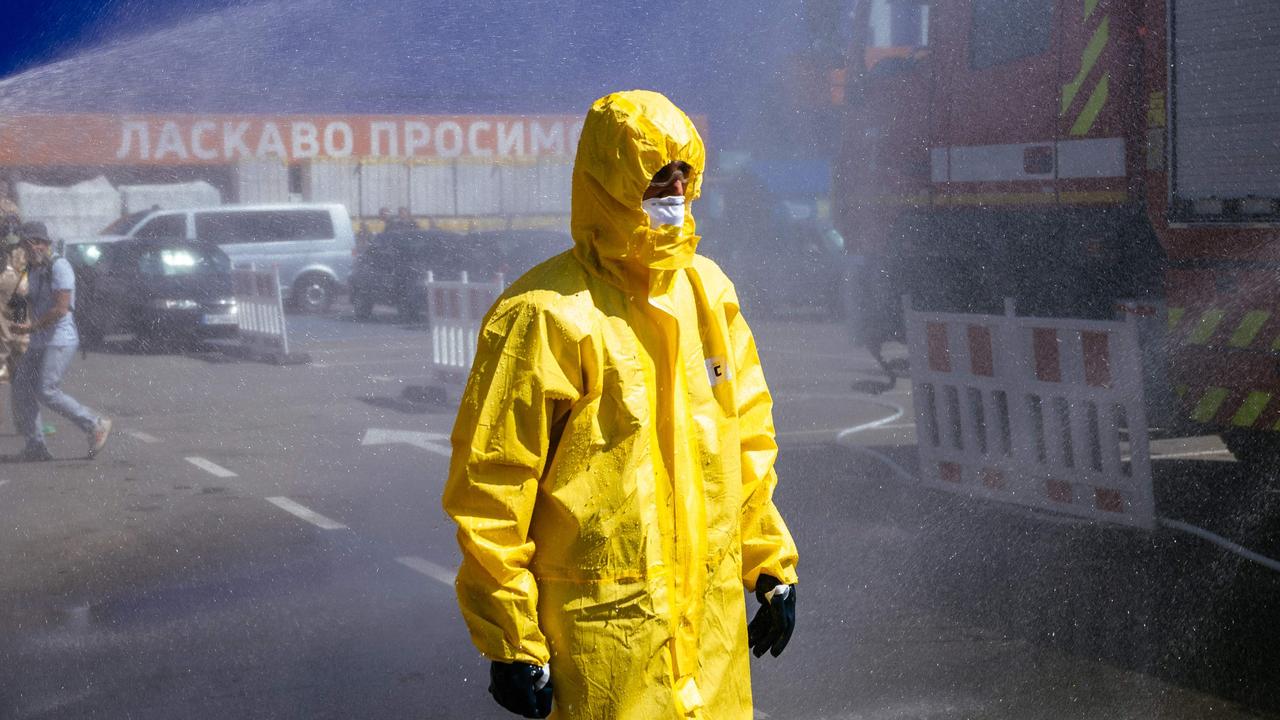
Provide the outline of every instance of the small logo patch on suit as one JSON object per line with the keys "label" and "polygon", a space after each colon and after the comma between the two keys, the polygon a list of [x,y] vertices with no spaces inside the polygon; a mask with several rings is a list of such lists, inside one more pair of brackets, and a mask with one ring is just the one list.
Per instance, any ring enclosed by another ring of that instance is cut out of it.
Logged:
{"label": "small logo patch on suit", "polygon": [[705,360],[706,368],[710,385],[713,387],[722,382],[732,379],[732,370],[724,357],[712,357]]}

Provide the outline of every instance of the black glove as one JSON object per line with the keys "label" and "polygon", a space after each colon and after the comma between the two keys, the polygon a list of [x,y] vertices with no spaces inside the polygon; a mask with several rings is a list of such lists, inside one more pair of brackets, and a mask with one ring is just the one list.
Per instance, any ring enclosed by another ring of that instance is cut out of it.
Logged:
{"label": "black glove", "polygon": [[768,575],[760,575],[757,582],[756,595],[762,606],[748,626],[748,641],[755,657],[761,657],[767,649],[775,657],[779,656],[788,644],[795,626],[796,587],[791,585],[785,595],[775,594],[770,600],[766,595],[783,583]]}
{"label": "black glove", "polygon": [[540,668],[523,662],[506,663],[493,661],[491,665],[489,692],[500,705],[506,709],[527,718],[545,718],[550,714],[552,702],[552,687],[549,679],[541,689],[536,686],[544,671]]}

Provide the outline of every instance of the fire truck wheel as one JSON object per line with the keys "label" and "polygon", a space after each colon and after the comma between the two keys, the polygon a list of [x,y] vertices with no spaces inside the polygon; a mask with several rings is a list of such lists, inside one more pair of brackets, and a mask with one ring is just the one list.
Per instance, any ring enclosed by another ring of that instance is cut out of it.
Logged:
{"label": "fire truck wheel", "polygon": [[353,306],[355,318],[361,321],[368,320],[372,316],[374,305],[373,299],[366,293],[360,292],[352,293],[351,301]]}
{"label": "fire truck wheel", "polygon": [[1280,433],[1248,430],[1228,430],[1221,435],[1224,444],[1240,463],[1259,470],[1268,470],[1280,472]]}
{"label": "fire truck wheel", "polygon": [[421,305],[413,300],[403,298],[397,308],[398,318],[401,322],[416,322],[421,319],[423,313]]}

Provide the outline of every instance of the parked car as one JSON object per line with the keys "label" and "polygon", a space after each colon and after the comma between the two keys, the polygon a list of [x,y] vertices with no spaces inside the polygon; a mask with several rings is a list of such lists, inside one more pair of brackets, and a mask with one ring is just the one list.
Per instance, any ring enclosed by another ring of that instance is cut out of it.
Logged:
{"label": "parked car", "polygon": [[[235,263],[278,267],[286,300],[293,308],[306,312],[324,312],[346,285],[351,272],[355,243],[351,221],[345,206],[338,204],[281,204],[277,205],[231,205],[175,210],[157,210],[149,212],[140,220],[122,219],[119,226],[128,227],[125,237],[142,239],[179,238],[217,243]],[[112,241],[115,236],[104,235],[97,239],[99,248]],[[87,239],[81,239],[72,244],[79,245]]]}
{"label": "parked car", "polygon": [[230,258],[216,244],[178,239],[126,239],[101,246],[101,252],[95,264],[77,267],[78,281],[75,317],[84,342],[98,345],[107,334],[131,333],[141,346],[149,346],[172,340],[233,336],[238,330],[237,306],[234,296]]}
{"label": "parked car", "polygon": [[500,230],[473,232],[466,237],[470,251],[467,269],[479,278],[494,273],[502,273],[506,281],[510,283],[538,264],[573,247],[573,240],[567,232],[549,230]]}
{"label": "parked car", "polygon": [[376,305],[387,305],[395,307],[401,319],[410,321],[418,319],[426,306],[425,282],[430,271],[439,279],[455,279],[465,267],[470,253],[465,236],[442,231],[391,231],[375,236],[357,258],[350,278],[351,300],[356,318],[362,320],[370,318]]}

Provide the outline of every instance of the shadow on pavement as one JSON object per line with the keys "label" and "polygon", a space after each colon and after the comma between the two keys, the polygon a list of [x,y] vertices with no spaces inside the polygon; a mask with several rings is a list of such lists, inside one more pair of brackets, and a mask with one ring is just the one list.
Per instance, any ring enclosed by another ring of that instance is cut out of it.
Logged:
{"label": "shadow on pavement", "polygon": [[359,401],[376,408],[390,410],[409,415],[425,415],[440,411],[440,407],[429,403],[418,402],[408,399],[397,397],[375,396],[356,397]]}

